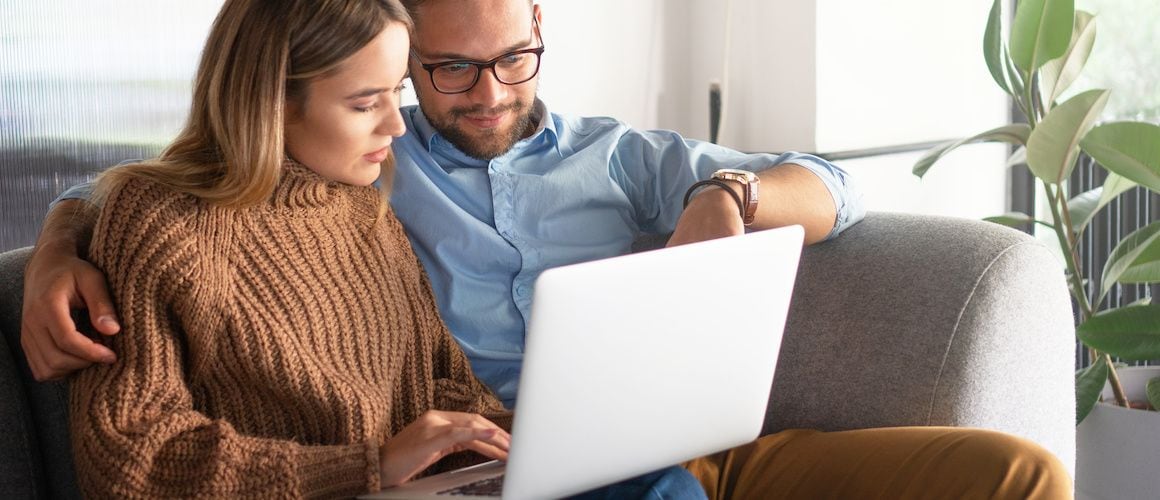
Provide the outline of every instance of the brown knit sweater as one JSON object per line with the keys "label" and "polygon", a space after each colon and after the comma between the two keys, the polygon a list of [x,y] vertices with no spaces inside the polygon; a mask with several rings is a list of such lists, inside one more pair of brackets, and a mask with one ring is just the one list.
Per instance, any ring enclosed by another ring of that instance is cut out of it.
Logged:
{"label": "brown knit sweater", "polygon": [[119,361],[80,371],[71,384],[71,430],[80,485],[89,497],[346,497],[379,488],[379,446],[428,409],[482,413],[508,426],[501,404],[471,373],[469,364],[439,317],[429,284],[394,214],[376,220],[377,190],[328,182],[301,165],[289,163],[270,203],[242,210],[217,208],[147,181],[132,181],[111,193],[96,223],[90,258],[107,274],[124,330],[110,340]]}

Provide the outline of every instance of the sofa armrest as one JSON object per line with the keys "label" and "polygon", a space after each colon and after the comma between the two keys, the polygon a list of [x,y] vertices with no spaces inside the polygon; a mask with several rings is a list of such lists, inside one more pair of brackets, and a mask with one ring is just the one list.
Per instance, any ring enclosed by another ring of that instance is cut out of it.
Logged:
{"label": "sofa armrest", "polygon": [[795,427],[832,430],[893,426],[956,426],[988,428],[1025,437],[1052,451],[1073,471],[1075,458],[1074,359],[1074,324],[1061,261],[1048,248],[1023,233],[984,221],[904,214],[873,213],[836,239],[804,249],[766,420],[766,433]]}
{"label": "sofa armrest", "polygon": [[[0,414],[5,432],[13,433],[11,444],[28,448],[19,452],[23,458],[25,468],[10,471],[0,470],[0,491],[19,491],[28,492],[27,498],[81,498],[76,481],[68,423],[68,395],[66,382],[37,383],[32,377],[20,346],[20,317],[22,305],[24,266],[31,252],[31,247],[0,253],[0,330],[11,366],[0,366],[0,403],[7,405]],[[10,400],[2,395],[11,393],[15,396]]]}

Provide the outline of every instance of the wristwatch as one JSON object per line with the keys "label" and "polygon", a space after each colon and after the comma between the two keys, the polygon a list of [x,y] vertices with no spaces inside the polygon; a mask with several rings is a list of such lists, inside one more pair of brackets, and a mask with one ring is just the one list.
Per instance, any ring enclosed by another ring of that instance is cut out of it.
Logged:
{"label": "wristwatch", "polygon": [[760,180],[756,174],[748,171],[736,169],[720,169],[713,173],[711,178],[726,181],[732,181],[740,183],[742,187],[742,194],[741,199],[743,200],[744,210],[743,222],[746,226],[751,225],[754,220],[759,200],[759,188]]}

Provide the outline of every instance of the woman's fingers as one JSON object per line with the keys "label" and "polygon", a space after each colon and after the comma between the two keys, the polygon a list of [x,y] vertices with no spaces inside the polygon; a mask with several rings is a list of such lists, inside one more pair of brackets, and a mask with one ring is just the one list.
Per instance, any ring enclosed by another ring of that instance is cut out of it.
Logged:
{"label": "woman's fingers", "polygon": [[383,484],[387,486],[401,484],[447,455],[466,450],[471,450],[493,459],[506,460],[510,442],[510,434],[480,415],[455,412],[429,411],[387,441],[383,448],[380,466]]}

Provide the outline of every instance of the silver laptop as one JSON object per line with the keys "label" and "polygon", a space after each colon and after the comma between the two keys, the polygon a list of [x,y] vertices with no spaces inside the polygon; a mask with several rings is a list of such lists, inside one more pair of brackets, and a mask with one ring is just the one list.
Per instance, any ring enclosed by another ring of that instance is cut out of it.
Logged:
{"label": "silver laptop", "polygon": [[543,272],[536,283],[508,462],[491,462],[425,478],[373,494],[365,498],[491,497],[518,498],[562,498],[755,440],[762,428],[803,241],[802,227],[790,227],[551,269]]}

